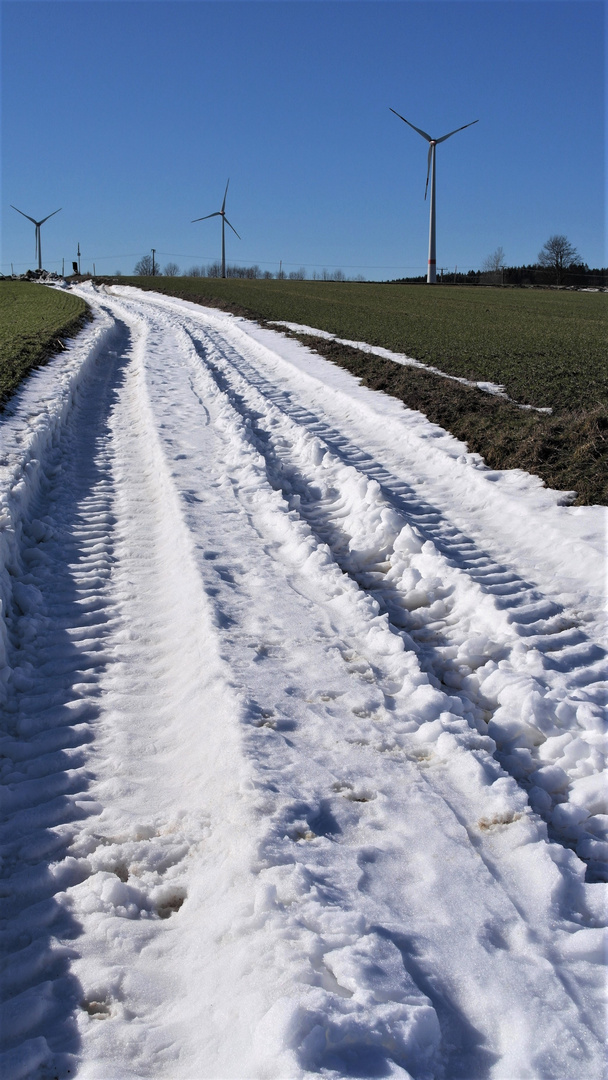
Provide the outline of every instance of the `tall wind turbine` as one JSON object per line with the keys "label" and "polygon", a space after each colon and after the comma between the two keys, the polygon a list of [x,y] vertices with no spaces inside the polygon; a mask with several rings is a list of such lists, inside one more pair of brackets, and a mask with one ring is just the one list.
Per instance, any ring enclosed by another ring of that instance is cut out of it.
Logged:
{"label": "tall wind turbine", "polygon": [[38,270],[42,270],[41,245],[41,234],[40,229],[42,224],[55,214],[59,212],[63,208],[60,208],[40,221],[37,221],[11,204],[11,207],[35,224],[36,248],[36,254],[38,261]]}
{"label": "tall wind turbine", "polygon": [[436,178],[435,167],[436,146],[445,141],[454,134],[478,122],[477,120],[456,129],[438,139],[434,139],[424,131],[416,127],[393,109],[391,111],[421,135],[429,143],[429,147],[425,196],[426,201],[430,173],[431,177],[430,222],[429,227],[429,243],[427,283],[436,283],[436,240],[435,207]]}
{"label": "tall wind turbine", "polygon": [[225,206],[228,187],[229,183],[229,179],[228,179],[221,210],[197,219],[193,219],[193,223],[201,220],[205,220],[214,216],[221,216],[222,220],[222,278],[226,278],[225,247],[225,224],[228,224],[237,237],[242,239],[228,220],[225,214]]}

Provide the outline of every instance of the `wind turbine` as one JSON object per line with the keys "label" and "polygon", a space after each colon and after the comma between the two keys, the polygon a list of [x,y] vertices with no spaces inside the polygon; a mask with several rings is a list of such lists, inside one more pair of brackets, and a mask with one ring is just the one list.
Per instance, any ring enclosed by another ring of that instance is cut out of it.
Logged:
{"label": "wind turbine", "polygon": [[228,179],[221,210],[197,219],[193,219],[193,223],[201,220],[205,220],[214,216],[221,216],[222,220],[222,278],[226,278],[225,247],[225,224],[228,224],[237,237],[242,239],[228,220],[225,214],[225,206],[228,187],[229,183],[229,179]]}
{"label": "wind turbine", "polygon": [[421,135],[429,143],[429,147],[425,196],[426,201],[429,179],[431,173],[431,189],[429,235],[429,245],[427,283],[436,283],[436,246],[435,201],[436,183],[435,166],[436,146],[445,141],[454,134],[478,122],[477,120],[456,129],[438,139],[434,139],[424,131],[416,127],[393,109],[391,111]]}
{"label": "wind turbine", "polygon": [[36,248],[36,255],[38,259],[38,270],[42,270],[41,247],[41,234],[40,229],[42,224],[55,214],[59,212],[63,208],[60,208],[40,221],[37,221],[11,204],[11,207],[35,224]]}

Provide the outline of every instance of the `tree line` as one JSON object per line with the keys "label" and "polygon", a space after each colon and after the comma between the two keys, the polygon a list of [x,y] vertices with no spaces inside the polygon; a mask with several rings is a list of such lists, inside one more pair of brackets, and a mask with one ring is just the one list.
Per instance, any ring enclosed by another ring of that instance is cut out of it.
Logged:
{"label": "tree line", "polygon": [[[582,260],[578,251],[563,234],[554,234],[544,244],[534,264],[515,266],[508,266],[503,248],[499,247],[490,255],[485,258],[479,270],[469,269],[466,273],[437,268],[437,282],[469,284],[525,285],[589,288],[602,288],[608,286],[608,268],[591,268]],[[398,279],[407,282],[426,282],[425,274],[414,278]]]}
{"label": "tree line", "polygon": [[[564,235],[554,234],[548,239],[539,253],[536,263],[519,266],[508,266],[503,248],[499,247],[490,255],[485,258],[479,270],[469,269],[466,273],[437,268],[437,282],[469,284],[525,285],[551,285],[560,287],[599,288],[608,286],[608,269],[591,269],[582,260],[577,250]],[[177,263],[169,262],[161,269],[151,255],[144,255],[136,265],[133,273],[138,276],[152,276],[208,278],[221,278],[222,270],[220,261],[205,265],[193,265],[182,273]],[[225,274],[229,278],[255,279],[306,280],[308,276],[305,266],[288,272],[281,267],[274,273],[256,264],[252,266],[227,265]],[[311,272],[310,280],[337,281],[365,281],[363,275],[348,278],[341,269],[329,270]],[[400,278],[394,281],[415,283],[426,281],[426,274],[414,277]]]}
{"label": "tree line", "polygon": [[[169,261],[162,269],[151,255],[145,255],[135,265],[134,272],[135,276],[158,276],[173,277],[182,276],[198,278],[221,278],[222,264],[218,261],[210,264],[194,265],[182,272],[178,264]],[[307,269],[303,267],[287,272],[281,268],[275,272],[263,270],[256,264],[252,266],[226,265],[226,277],[233,278],[271,280],[269,279],[290,280],[304,280],[308,278]],[[362,274],[349,279],[341,269],[329,270],[325,268],[321,271],[313,270],[309,280],[339,281],[354,280],[361,281],[365,280]]]}

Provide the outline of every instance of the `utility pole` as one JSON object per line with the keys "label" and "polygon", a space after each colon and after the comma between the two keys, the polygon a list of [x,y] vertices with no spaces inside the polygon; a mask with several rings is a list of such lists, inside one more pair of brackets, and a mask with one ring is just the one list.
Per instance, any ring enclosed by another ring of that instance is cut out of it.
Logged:
{"label": "utility pole", "polygon": [[95,263],[93,263],[93,277],[95,277],[96,276]]}
{"label": "utility pole", "polygon": [[155,276],[155,249],[151,249],[152,251],[152,276]]}
{"label": "utility pole", "polygon": [[62,277],[64,277],[64,261],[65,261],[63,257],[62,259]]}
{"label": "utility pole", "polygon": [[79,243],[78,241],[77,257],[78,259],[78,275],[80,276],[81,272],[81,268],[80,259],[81,255]]}

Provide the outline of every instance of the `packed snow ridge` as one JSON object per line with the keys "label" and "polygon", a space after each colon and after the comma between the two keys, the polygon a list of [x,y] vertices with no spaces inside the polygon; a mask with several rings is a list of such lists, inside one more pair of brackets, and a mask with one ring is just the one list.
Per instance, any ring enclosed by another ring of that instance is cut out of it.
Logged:
{"label": "packed snow ridge", "polygon": [[0,569],[3,731],[2,935],[3,951],[2,1079],[164,1080],[398,1077],[423,1080],[600,1080],[603,1068],[603,945],[608,811],[603,781],[605,674],[603,585],[605,510],[560,505],[560,497],[525,472],[494,472],[449,434],[280,333],[232,316],[127,287],[78,286],[96,316],[66,351],[30,378],[3,415],[0,467]]}

